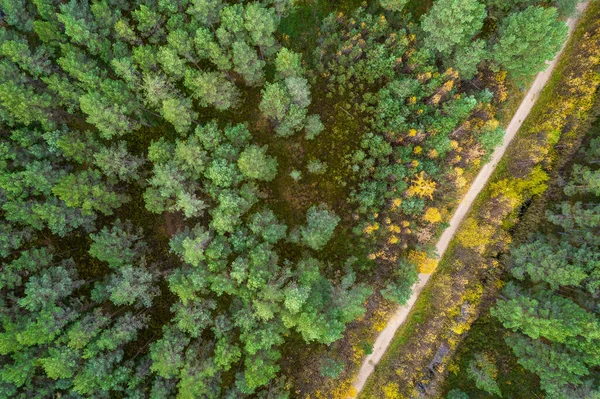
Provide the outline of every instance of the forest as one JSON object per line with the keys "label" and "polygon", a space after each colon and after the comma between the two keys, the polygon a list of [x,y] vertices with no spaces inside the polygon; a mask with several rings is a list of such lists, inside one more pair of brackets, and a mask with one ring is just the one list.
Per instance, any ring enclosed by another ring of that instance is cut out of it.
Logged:
{"label": "forest", "polygon": [[600,84],[600,3],[591,2],[580,19],[546,86],[489,180],[467,215],[433,277],[421,294],[405,325],[397,333],[387,353],[379,364],[359,398],[396,398],[413,397],[459,399],[508,398],[590,399],[599,397],[597,340],[598,320],[595,285],[598,250],[595,243],[598,236],[596,214],[597,158],[600,106],[598,91]]}
{"label": "forest", "polygon": [[[391,308],[407,301],[419,273],[432,274],[438,265],[435,243],[471,181],[503,139],[503,119],[535,74],[545,69],[567,39],[566,18],[575,14],[578,0],[386,0],[329,2],[322,0],[0,0],[0,398],[346,398],[349,381],[370,345],[364,331],[372,335]],[[492,313],[511,333],[505,340],[523,367],[539,376],[541,388],[552,398],[597,391],[597,381],[589,378],[600,364],[597,289],[598,172],[598,140],[589,143],[565,184],[565,198],[545,216],[553,226],[511,250],[512,277]],[[541,155],[534,150],[517,168],[527,174]],[[553,369],[539,367],[556,358],[565,359]],[[552,141],[559,133],[537,132]],[[573,102],[567,113],[588,104]],[[486,368],[483,356],[475,368]],[[507,204],[495,203],[501,214]]]}

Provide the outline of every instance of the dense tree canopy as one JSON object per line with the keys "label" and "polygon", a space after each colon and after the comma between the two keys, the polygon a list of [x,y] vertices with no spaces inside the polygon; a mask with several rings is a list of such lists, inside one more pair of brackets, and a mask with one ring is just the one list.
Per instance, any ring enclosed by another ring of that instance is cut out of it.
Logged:
{"label": "dense tree canopy", "polygon": [[[318,4],[332,14],[315,13],[314,28],[291,36],[285,33],[311,5],[291,0],[236,2],[217,0],[140,1],[102,0],[92,1],[0,0],[0,326],[0,397],[187,398],[287,398],[297,382],[281,371],[300,352],[335,348],[349,325],[366,314],[367,300],[405,302],[419,270],[431,273],[436,266],[430,247],[468,173],[473,175],[503,138],[494,114],[502,89],[484,79],[498,67],[517,77],[537,72],[560,46],[565,30],[556,10],[517,2],[508,8],[492,2],[438,0],[419,22],[410,14],[410,1],[386,0],[347,14],[337,12],[335,2]],[[552,303],[558,325],[566,327],[562,336],[536,314],[523,313],[532,323],[530,333],[548,334],[563,346],[588,333],[583,312],[560,300]],[[595,289],[593,268],[597,259],[589,254],[575,261],[567,255],[596,244],[568,242],[554,255],[571,282]],[[514,269],[517,277],[561,285],[565,282],[541,271],[537,259],[555,248],[553,239],[541,240],[521,254],[524,264]],[[566,190],[597,193],[595,168],[581,167]],[[347,369],[338,358],[317,359],[321,378],[336,379]],[[589,216],[589,208],[573,206],[568,212],[577,223]],[[487,7],[502,27],[486,26]],[[559,1],[562,13],[570,12],[571,2]],[[486,371],[484,362],[473,369]]]}

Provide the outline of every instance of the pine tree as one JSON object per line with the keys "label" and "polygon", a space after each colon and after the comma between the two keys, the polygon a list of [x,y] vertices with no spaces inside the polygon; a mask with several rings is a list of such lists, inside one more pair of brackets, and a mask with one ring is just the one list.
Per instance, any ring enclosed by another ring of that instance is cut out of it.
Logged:
{"label": "pine tree", "polygon": [[238,166],[242,174],[250,178],[267,181],[273,180],[277,174],[277,168],[278,164],[276,158],[266,155],[267,146],[260,147],[255,145],[252,145],[245,149],[240,155],[238,162]]}
{"label": "pine tree", "polygon": [[500,28],[498,43],[494,45],[493,53],[494,59],[515,78],[521,78],[532,75],[547,68],[546,61],[551,60],[561,47],[566,38],[568,29],[564,22],[559,20],[557,10],[553,7],[545,9],[537,6],[532,6],[521,12],[514,13],[504,20]]}
{"label": "pine tree", "polygon": [[486,9],[484,4],[480,4],[477,0],[439,0],[434,3],[432,7],[422,20],[422,28],[427,34],[425,44],[429,49],[436,50],[445,55],[449,55],[455,47],[459,47],[467,44],[474,35],[482,28],[484,20],[486,16]]}
{"label": "pine tree", "polygon": [[334,230],[341,219],[331,211],[328,208],[324,203],[317,206],[312,206],[307,213],[307,225],[301,228],[300,233],[303,241],[306,245],[315,250],[320,250],[327,244],[333,235]]}

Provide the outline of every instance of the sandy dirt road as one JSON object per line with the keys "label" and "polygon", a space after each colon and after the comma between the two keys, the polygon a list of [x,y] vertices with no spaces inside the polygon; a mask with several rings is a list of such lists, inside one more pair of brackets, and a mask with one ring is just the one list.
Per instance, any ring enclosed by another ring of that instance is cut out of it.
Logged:
{"label": "sandy dirt road", "polygon": [[[455,211],[448,227],[441,236],[436,246],[437,252],[440,258],[443,256],[457,229],[480,192],[486,184],[506,150],[527,117],[553,72],[564,49],[564,46],[545,71],[538,74],[507,128],[503,144],[495,150],[490,161],[482,168],[466,194]],[[410,311],[432,275],[424,274],[419,274],[419,280],[413,287],[412,295],[405,305],[401,306],[390,319],[375,341],[372,353],[365,358],[355,379],[353,385],[358,395],[364,387],[368,379],[383,356],[392,341],[397,330],[406,320]],[[588,1],[577,6],[580,12],[576,17],[568,19],[567,24],[569,28],[569,37],[571,36],[578,21],[578,17],[587,7]]]}

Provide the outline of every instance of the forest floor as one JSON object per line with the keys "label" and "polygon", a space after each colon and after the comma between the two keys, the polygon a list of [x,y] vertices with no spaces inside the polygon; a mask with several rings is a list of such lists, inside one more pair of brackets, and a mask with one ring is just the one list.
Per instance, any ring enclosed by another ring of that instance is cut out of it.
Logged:
{"label": "forest floor", "polygon": [[[546,84],[549,80],[564,50],[564,45],[546,70],[538,74],[513,117],[507,128],[502,146],[498,147],[493,154],[491,160],[481,170],[472,184],[469,190],[456,209],[447,229],[443,233],[436,245],[438,256],[442,258],[463,219],[479,194],[485,186],[508,147],[535,104]],[[419,280],[415,285],[410,299],[395,312],[377,338],[373,346],[372,353],[365,358],[353,383],[357,397],[365,386],[368,379],[392,342],[397,331],[407,319],[413,306],[432,275],[430,274],[419,274]],[[580,13],[566,22],[569,27],[569,37],[571,37],[580,15],[586,8],[589,3],[585,2],[578,6]]]}

